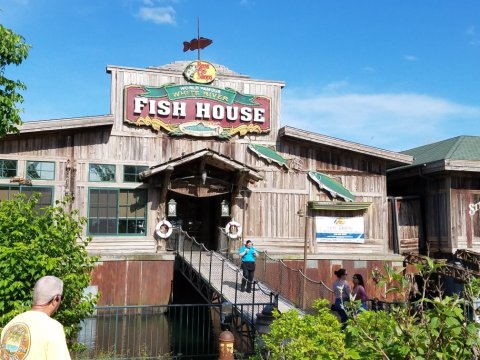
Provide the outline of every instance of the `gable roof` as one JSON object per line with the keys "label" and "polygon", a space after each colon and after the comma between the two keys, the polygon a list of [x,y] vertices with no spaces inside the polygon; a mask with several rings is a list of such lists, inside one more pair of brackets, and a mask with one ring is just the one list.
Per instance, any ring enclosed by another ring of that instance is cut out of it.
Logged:
{"label": "gable roof", "polygon": [[287,126],[285,126],[279,130],[279,137],[292,138],[298,141],[311,142],[320,145],[324,145],[341,149],[386,160],[396,165],[409,164],[411,163],[413,159],[410,155],[377,148],[331,137]]}
{"label": "gable roof", "polygon": [[415,157],[411,165],[413,166],[440,160],[457,160],[480,161],[480,137],[474,136],[460,136],[414,148],[401,152]]}
{"label": "gable roof", "polygon": [[480,136],[467,136],[463,135],[403,151],[402,153],[413,156],[413,162],[409,165],[391,169],[391,171],[397,171],[411,168],[421,166],[430,172],[451,170],[456,171],[480,171]]}
{"label": "gable roof", "polygon": [[235,171],[244,171],[248,176],[249,180],[256,181],[263,180],[263,178],[257,170],[252,167],[226,156],[218,152],[208,148],[199,150],[168,161],[164,163],[153,166],[141,173],[140,178],[145,179],[169,169],[175,168],[175,167],[192,161],[197,159],[204,158],[208,159],[208,162],[213,164],[226,170]]}

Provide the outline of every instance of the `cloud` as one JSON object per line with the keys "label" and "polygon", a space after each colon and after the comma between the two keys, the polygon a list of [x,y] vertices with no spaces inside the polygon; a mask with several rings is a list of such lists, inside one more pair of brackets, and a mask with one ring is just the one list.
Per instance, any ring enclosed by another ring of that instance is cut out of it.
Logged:
{"label": "cloud", "polygon": [[413,55],[404,55],[403,58],[408,61],[417,61],[417,57]]}
{"label": "cloud", "polygon": [[466,30],[466,34],[469,39],[469,43],[470,45],[475,47],[480,46],[480,38],[477,36],[476,27],[472,25]]}
{"label": "cloud", "polygon": [[[157,24],[169,24],[174,25],[176,24],[175,15],[175,9],[170,6],[162,6],[156,7],[144,6],[139,9],[138,15],[141,19],[145,21],[149,21],[153,22]],[[147,4],[152,4],[152,1],[147,1]]]}
{"label": "cloud", "polygon": [[318,95],[305,96],[304,91],[284,91],[282,105],[282,125],[287,125],[330,136],[394,151],[399,151],[460,135],[472,135],[480,118],[480,107],[464,106],[445,99],[424,95],[408,93],[391,94],[387,93],[379,94],[371,94],[353,93],[332,95],[323,93]]}
{"label": "cloud", "polygon": [[370,66],[364,66],[362,70],[367,73],[371,73],[376,72],[376,69],[374,67]]}

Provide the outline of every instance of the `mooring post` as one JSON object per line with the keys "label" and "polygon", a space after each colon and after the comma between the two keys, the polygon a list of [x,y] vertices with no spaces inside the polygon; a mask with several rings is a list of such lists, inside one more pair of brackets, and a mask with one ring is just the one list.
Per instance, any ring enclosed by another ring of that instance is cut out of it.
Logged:
{"label": "mooring post", "polygon": [[219,338],[219,360],[233,360],[234,358],[234,337],[231,331],[225,330],[220,333]]}

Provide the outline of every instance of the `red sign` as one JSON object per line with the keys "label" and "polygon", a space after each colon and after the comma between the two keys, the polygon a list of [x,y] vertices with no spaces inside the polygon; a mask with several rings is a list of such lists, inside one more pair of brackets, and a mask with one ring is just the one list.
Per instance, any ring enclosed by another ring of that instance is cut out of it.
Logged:
{"label": "red sign", "polygon": [[170,84],[160,87],[130,86],[125,87],[125,121],[137,124],[150,126],[157,130],[163,129],[174,135],[213,136],[224,138],[228,138],[236,134],[243,135],[250,132],[257,133],[269,132],[270,128],[271,100],[267,97],[241,94],[231,89],[222,89],[200,84],[189,84],[183,85]]}

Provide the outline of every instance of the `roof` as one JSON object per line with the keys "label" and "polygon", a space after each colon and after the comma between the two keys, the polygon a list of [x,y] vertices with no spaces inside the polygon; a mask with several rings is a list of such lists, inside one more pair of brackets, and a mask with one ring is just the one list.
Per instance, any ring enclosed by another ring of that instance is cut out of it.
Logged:
{"label": "roof", "polygon": [[256,169],[245,164],[230,158],[210,149],[206,148],[201,150],[187,154],[178,158],[173,159],[167,162],[151,167],[147,170],[141,173],[141,178],[145,179],[154,175],[162,172],[170,168],[171,169],[175,167],[203,157],[208,157],[210,162],[214,164],[221,164],[222,168],[233,170],[245,171],[248,174],[249,178],[255,181],[263,180],[263,178]]}
{"label": "roof", "polygon": [[381,149],[348,141],[335,138],[291,127],[285,126],[279,130],[279,136],[281,137],[292,138],[298,140],[310,142],[321,145],[324,145],[350,151],[361,154],[378,158],[383,159],[396,164],[410,164],[413,160],[412,156],[396,152]]}
{"label": "roof", "polygon": [[413,166],[440,160],[457,160],[480,161],[480,137],[474,136],[459,136],[434,143],[418,147],[401,152],[410,155],[414,157],[414,161],[411,165]]}
{"label": "roof", "polygon": [[70,118],[47,120],[29,121],[22,124],[19,128],[20,134],[28,133],[52,131],[56,131],[76,128],[81,129],[88,127],[93,127],[113,125],[114,121],[113,115],[100,115],[98,116],[90,116],[86,117]]}
{"label": "roof", "polygon": [[[140,72],[154,73],[158,73],[170,75],[182,75],[187,65],[194,61],[193,59],[189,61],[176,61],[172,63],[161,66],[152,66],[145,68],[130,67],[113,65],[107,65],[106,69],[107,73],[112,73],[113,70],[120,71],[128,71],[142,73]],[[222,65],[212,63],[216,70],[217,77],[233,79],[246,80],[263,83],[274,84],[284,87],[285,85],[285,81],[254,79],[250,78],[250,76],[238,73]]]}
{"label": "roof", "polygon": [[410,165],[400,167],[390,170],[394,172],[420,166],[430,172],[451,170],[455,171],[480,171],[480,136],[468,136],[462,135],[437,142],[406,150],[401,153],[413,156],[414,160]]}

